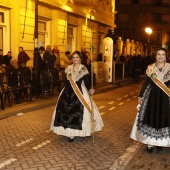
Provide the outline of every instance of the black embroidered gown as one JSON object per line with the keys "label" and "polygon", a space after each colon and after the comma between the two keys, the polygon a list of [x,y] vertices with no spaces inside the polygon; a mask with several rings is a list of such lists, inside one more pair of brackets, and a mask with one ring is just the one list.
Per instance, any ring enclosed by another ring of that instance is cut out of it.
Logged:
{"label": "black embroidered gown", "polygon": [[[83,105],[78,98],[73,89],[69,81],[67,75],[67,79],[65,82],[65,86],[61,93],[60,93],[56,107],[54,111],[51,126],[51,130],[55,133],[59,135],[67,136],[68,137],[75,136],[79,136],[83,137],[86,136],[90,136],[92,132],[91,125],[92,127],[92,119],[91,114]],[[90,88],[90,77],[88,72],[85,66],[84,65],[80,65],[80,67],[75,71],[73,71],[73,65],[70,65],[66,70],[66,74],[68,74],[68,70],[70,67],[72,75],[72,77],[75,82],[83,95],[83,96],[90,107],[91,107],[90,97],[89,96],[88,91]],[[96,125],[94,131],[98,131],[102,129],[103,125],[103,123],[99,112],[94,102],[93,101],[94,109],[94,119],[95,117]]]}
{"label": "black embroidered gown", "polygon": [[[146,77],[140,93],[139,96],[142,97],[142,101],[138,109],[138,113],[131,133],[131,138],[145,144],[151,145],[160,146],[170,147],[170,97],[159,87],[155,84],[148,74]],[[164,67],[160,70],[159,70],[154,63],[154,72],[159,80],[161,80],[169,89],[170,85],[170,64],[166,63]]]}

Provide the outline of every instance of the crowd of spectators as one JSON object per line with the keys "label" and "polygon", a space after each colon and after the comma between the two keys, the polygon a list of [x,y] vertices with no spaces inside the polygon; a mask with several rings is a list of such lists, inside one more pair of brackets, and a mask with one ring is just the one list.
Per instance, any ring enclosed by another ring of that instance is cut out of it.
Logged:
{"label": "crowd of spectators", "polygon": [[[60,53],[57,45],[54,45],[52,50],[50,45],[46,45],[46,50],[43,46],[39,47],[38,60],[39,65],[37,69],[27,67],[27,63],[30,59],[29,55],[24,51],[23,47],[19,47],[18,50],[19,50],[18,57],[17,59],[12,57],[12,54],[10,50],[6,55],[3,55],[3,51],[4,50],[0,49],[0,91],[1,105],[4,104],[4,99],[11,95],[8,99],[13,98],[15,102],[16,103],[20,103],[21,99],[25,98],[25,96],[27,100],[32,100],[32,95],[36,95],[36,98],[38,95],[42,95],[46,92],[48,92],[51,96],[51,93],[54,87],[54,76],[57,77],[57,82],[59,78],[60,58]],[[4,91],[4,86],[8,87]],[[11,104],[11,100],[9,103]],[[4,108],[4,106],[3,107],[0,108]]]}
{"label": "crowd of spectators", "polygon": [[129,55],[128,55],[125,57],[121,55],[119,58],[120,63],[121,62],[124,62],[125,64],[125,76],[133,77],[135,82],[138,83],[139,83],[140,79],[140,76],[145,74],[145,73],[147,66],[155,62],[155,57],[153,56],[149,56],[149,55],[145,57],[144,57],[139,54],[137,55],[133,55],[135,56]]}
{"label": "crowd of spectators", "polygon": [[[0,49],[0,83],[1,89],[0,94],[1,99],[3,98],[2,87],[5,83],[11,91],[16,103],[19,103],[21,98],[25,96],[31,100],[32,95],[40,95],[46,93],[47,91],[50,95],[55,85],[58,87],[58,91],[61,85],[60,79],[64,77],[64,71],[64,67],[61,73],[60,71],[61,67],[60,62],[60,52],[57,45],[54,44],[52,49],[48,44],[45,49],[43,46],[39,47],[38,52],[39,52],[38,56],[39,64],[38,71],[27,67],[27,62],[31,59],[28,55],[24,50],[22,46],[18,48],[19,51],[17,59],[13,58],[10,50],[6,55],[3,55],[3,50]],[[145,74],[146,69],[149,64],[154,63],[154,56],[143,57],[140,55],[134,56],[128,55],[125,57],[121,55],[116,60],[116,62],[121,62],[125,64],[125,76],[133,77],[136,83],[140,81],[140,75]],[[93,75],[93,80],[94,86],[96,80],[95,73],[91,74],[91,65],[90,54],[85,47],[82,47],[81,52],[81,63],[86,66],[90,74]],[[72,64],[72,60],[70,51],[66,51],[64,59],[64,66],[66,67],[71,64]],[[99,61],[102,61],[102,52],[98,57]],[[120,68],[116,68],[116,73],[118,72]],[[38,87],[38,91],[34,90]]]}

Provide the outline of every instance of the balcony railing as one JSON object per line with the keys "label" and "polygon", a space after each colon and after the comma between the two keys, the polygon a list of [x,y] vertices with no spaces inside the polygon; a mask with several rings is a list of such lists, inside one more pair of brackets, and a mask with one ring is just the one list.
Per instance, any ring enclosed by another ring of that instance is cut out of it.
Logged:
{"label": "balcony railing", "polygon": [[98,4],[98,0],[74,0],[75,4],[89,6],[97,6]]}
{"label": "balcony railing", "polygon": [[157,20],[159,21],[155,20],[152,20],[152,23],[159,24],[169,24],[169,21],[167,20]]}
{"label": "balcony railing", "polygon": [[154,6],[167,7],[169,7],[169,4],[167,3],[153,3],[153,7]]}

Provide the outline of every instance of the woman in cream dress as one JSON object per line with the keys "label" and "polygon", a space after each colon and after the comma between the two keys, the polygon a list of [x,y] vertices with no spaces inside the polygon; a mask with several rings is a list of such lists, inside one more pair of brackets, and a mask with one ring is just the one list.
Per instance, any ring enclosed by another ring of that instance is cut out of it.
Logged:
{"label": "woman in cream dress", "polygon": [[85,66],[80,63],[81,59],[80,58],[80,53],[79,51],[75,51],[72,55],[73,60],[73,64],[68,66],[65,71],[67,76],[64,89],[61,92],[59,96],[57,104],[53,114],[51,125],[51,129],[55,133],[59,135],[61,135],[69,137],[70,142],[74,141],[74,137],[82,137],[89,136],[94,132],[102,130],[103,124],[103,122],[99,112],[94,102],[94,101],[91,100],[90,95],[94,94],[94,89],[90,89],[91,85],[90,80],[90,76],[88,71]]}

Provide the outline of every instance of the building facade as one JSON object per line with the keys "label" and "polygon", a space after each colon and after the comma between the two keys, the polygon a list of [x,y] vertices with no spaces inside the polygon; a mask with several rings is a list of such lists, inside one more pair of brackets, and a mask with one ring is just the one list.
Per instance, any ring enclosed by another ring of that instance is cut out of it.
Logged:
{"label": "building facade", "polygon": [[[48,0],[38,0],[38,46],[42,46],[51,45],[57,44],[60,51],[61,64],[63,64],[62,59],[64,56],[66,50],[72,52],[76,50],[80,50],[82,46],[86,47],[87,51],[90,51],[90,46],[93,45],[93,60],[96,61],[98,55],[102,50],[102,42],[105,37],[105,35],[108,31],[108,29],[114,29],[115,27],[114,21],[115,9],[115,0]],[[0,49],[3,49],[5,55],[8,51],[12,51],[12,56],[17,59],[18,51],[18,46],[23,46],[24,50],[27,52],[31,59],[28,63],[28,66],[33,66],[34,37],[35,13],[35,0],[0,0]]]}
{"label": "building facade", "polygon": [[[117,13],[116,16],[115,22],[117,26],[115,30],[118,35],[121,36],[123,40],[130,39],[141,42],[141,43],[146,44],[148,43],[148,37],[153,50],[157,48],[162,46],[166,48],[170,49],[170,1],[168,0],[116,0],[115,4]],[[149,37],[145,31],[145,27],[150,27],[153,31],[151,35]]]}

